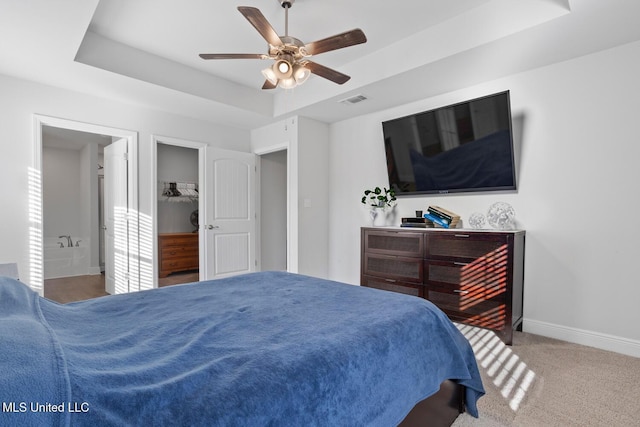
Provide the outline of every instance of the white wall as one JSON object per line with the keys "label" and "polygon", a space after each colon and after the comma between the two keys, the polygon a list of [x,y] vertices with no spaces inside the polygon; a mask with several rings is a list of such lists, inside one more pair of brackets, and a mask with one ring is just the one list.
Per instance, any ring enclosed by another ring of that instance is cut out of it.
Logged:
{"label": "white wall", "polygon": [[[83,230],[84,218],[83,199],[87,196],[82,192],[83,181],[81,177],[81,151],[68,149],[45,147],[42,152],[43,174],[43,210],[45,214],[43,220],[43,238],[56,238],[61,235],[68,235],[73,236],[74,240],[79,237],[86,237]],[[60,239],[66,247],[67,243],[65,239]]]}
{"label": "white wall", "polygon": [[149,195],[151,186],[151,134],[162,135],[189,140],[206,142],[216,147],[249,152],[251,134],[247,131],[126,104],[0,75],[0,176],[0,182],[10,183],[0,205],[0,262],[18,262],[21,278],[28,282],[29,272],[29,167],[33,164],[34,152],[33,148],[34,132],[33,115],[38,114],[139,132],[139,173],[140,213],[148,219],[151,214],[152,199]]}
{"label": "white wall", "polygon": [[[414,210],[437,204],[459,213],[464,221],[475,211],[484,212],[494,201],[506,201],[515,207],[518,228],[527,229],[524,308],[524,329],[528,331],[640,356],[640,309],[640,289],[636,266],[640,253],[640,229],[635,225],[634,216],[640,209],[640,145],[638,141],[638,105],[640,98],[640,42],[609,50],[395,108],[333,124],[330,129],[330,278],[355,284],[359,283],[360,247],[359,227],[369,225],[365,210],[359,202],[364,188],[387,185],[381,121],[504,90],[510,90],[518,166],[518,192],[510,194],[486,194],[401,198],[398,205],[398,217],[414,215]],[[411,84],[430,84],[418,81]]]}
{"label": "white wall", "polygon": [[327,231],[329,227],[328,215],[329,211],[329,179],[328,175],[329,157],[329,128],[327,124],[299,116],[298,157],[298,165],[299,175],[298,186],[299,198],[298,202],[299,218],[299,269],[301,273],[307,274],[318,277],[328,277],[328,247],[329,237]]}

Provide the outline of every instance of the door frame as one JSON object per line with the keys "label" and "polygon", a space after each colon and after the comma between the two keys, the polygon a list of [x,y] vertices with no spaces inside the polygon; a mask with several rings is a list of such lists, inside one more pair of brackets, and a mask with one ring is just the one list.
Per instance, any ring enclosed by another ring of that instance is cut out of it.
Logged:
{"label": "door frame", "polygon": [[82,122],[37,114],[33,114],[33,155],[29,173],[29,221],[30,225],[29,240],[29,285],[41,295],[44,294],[43,216],[42,208],[43,204],[42,159],[43,146],[42,127],[46,126],[111,136],[126,139],[128,146],[128,201],[131,208],[129,214],[129,290],[136,290],[140,289],[140,248],[138,188],[138,132]]}
{"label": "door frame", "polygon": [[[198,203],[199,217],[204,218],[206,196],[207,192],[206,183],[204,175],[205,167],[207,143],[194,141],[159,135],[151,135],[151,189],[150,193],[151,199],[151,218],[152,250],[150,259],[152,283],[152,288],[157,288],[159,283],[158,268],[158,231],[157,216],[158,190],[157,149],[158,143],[194,149],[198,150],[198,184],[199,192]],[[199,227],[199,280],[204,280],[206,272],[204,267],[205,243],[205,239],[202,232],[202,228]]]}

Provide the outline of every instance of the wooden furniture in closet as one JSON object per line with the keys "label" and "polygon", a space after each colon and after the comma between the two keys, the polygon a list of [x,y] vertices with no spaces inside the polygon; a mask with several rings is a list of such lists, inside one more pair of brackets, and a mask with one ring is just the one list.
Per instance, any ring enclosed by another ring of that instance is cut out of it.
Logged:
{"label": "wooden furniture in closet", "polygon": [[199,248],[198,233],[164,233],[158,235],[159,261],[159,278],[167,277],[171,273],[182,271],[195,270],[199,269]]}
{"label": "wooden furniture in closet", "polygon": [[523,300],[525,232],[521,230],[509,231],[483,231],[456,229],[412,229],[395,227],[361,229],[361,285],[375,288],[404,293],[427,299],[444,311],[453,321],[491,329],[507,344],[512,344],[513,329],[521,329]]}

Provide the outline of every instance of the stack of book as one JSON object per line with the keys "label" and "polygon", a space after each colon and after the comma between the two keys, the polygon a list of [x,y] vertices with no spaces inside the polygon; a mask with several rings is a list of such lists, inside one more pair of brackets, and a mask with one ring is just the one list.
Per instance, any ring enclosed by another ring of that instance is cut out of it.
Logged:
{"label": "stack of book", "polygon": [[424,228],[434,228],[434,223],[430,220],[426,218],[416,217],[404,217],[401,221],[401,227]]}
{"label": "stack of book", "polygon": [[455,228],[458,223],[460,219],[460,216],[452,212],[438,206],[429,206],[426,212],[423,217],[431,221],[437,226],[445,228]]}

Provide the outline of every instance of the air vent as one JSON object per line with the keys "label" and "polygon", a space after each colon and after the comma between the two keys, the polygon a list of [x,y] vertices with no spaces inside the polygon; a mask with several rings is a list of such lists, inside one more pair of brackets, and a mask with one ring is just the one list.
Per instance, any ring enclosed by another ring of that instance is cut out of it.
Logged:
{"label": "air vent", "polygon": [[342,103],[348,105],[355,104],[359,103],[368,99],[367,97],[361,94],[357,94],[359,95],[352,96],[348,98],[343,99],[337,102]]}

